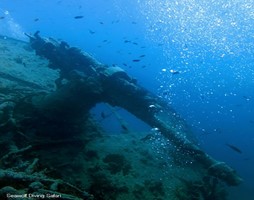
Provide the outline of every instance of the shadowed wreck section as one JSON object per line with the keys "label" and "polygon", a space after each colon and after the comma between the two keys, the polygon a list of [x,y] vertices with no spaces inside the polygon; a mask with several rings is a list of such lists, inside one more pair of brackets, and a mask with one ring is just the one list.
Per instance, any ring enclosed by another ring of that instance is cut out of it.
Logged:
{"label": "shadowed wreck section", "polygon": [[235,171],[224,163],[217,161],[211,157],[203,151],[186,137],[184,137],[185,133],[169,125],[166,120],[164,121],[160,116],[161,113],[165,113],[171,115],[177,115],[169,106],[168,108],[167,104],[157,97],[155,96],[145,89],[141,87],[122,79],[115,80],[109,79],[110,83],[106,83],[111,89],[110,91],[106,88],[107,93],[105,96],[107,97],[106,102],[114,106],[118,106],[124,108],[151,126],[159,129],[162,135],[169,139],[183,154],[187,154],[203,165],[205,169],[207,169],[209,174],[213,176],[217,177],[229,185],[233,186],[241,183],[241,178],[237,175]]}
{"label": "shadowed wreck section", "polygon": [[[55,80],[56,88],[50,91],[34,91],[19,97],[17,101],[7,105],[2,104],[2,113],[7,122],[0,126],[1,130],[7,132],[10,138],[20,137],[26,140],[23,144],[14,143],[16,150],[8,152],[1,157],[1,166],[7,170],[0,172],[0,176],[8,180],[11,177],[6,175],[13,155],[22,154],[25,160],[32,156],[31,150],[39,153],[35,155],[45,163],[49,162],[56,168],[66,170],[72,161],[63,162],[47,155],[47,150],[59,153],[59,157],[65,154],[73,158],[80,152],[85,152],[82,156],[88,163],[78,163],[74,160],[70,168],[75,169],[72,173],[83,173],[82,170],[86,169],[84,177],[88,177],[90,183],[84,183],[76,177],[76,181],[69,185],[66,181],[57,183],[57,181],[45,177],[37,180],[32,174],[24,175],[29,181],[21,184],[26,185],[32,183],[36,180],[52,189],[52,183],[66,185],[67,189],[58,193],[68,192],[77,197],[88,199],[92,198],[99,199],[116,199],[121,194],[125,195],[132,190],[133,199],[151,198],[144,195],[149,192],[155,198],[161,199],[165,198],[165,189],[162,183],[155,180],[144,180],[141,185],[137,185],[133,188],[123,185],[117,185],[117,181],[110,180],[102,171],[106,170],[112,177],[116,175],[129,176],[134,176],[134,163],[129,163],[128,155],[115,153],[105,154],[103,146],[95,148],[92,144],[100,140],[108,140],[102,137],[100,129],[96,128],[95,122],[91,118],[90,111],[97,103],[104,103],[123,108],[152,127],[157,129],[162,136],[172,144],[167,151],[172,151],[172,146],[181,154],[195,162],[192,171],[196,167],[202,171],[201,180],[195,181],[184,180],[180,178],[175,178],[186,186],[186,190],[175,190],[178,199],[187,199],[181,194],[190,192],[189,188],[193,187],[192,194],[201,196],[205,199],[216,199],[218,194],[216,180],[223,182],[230,186],[236,186],[243,182],[233,169],[224,163],[217,161],[204,152],[194,143],[186,137],[188,130],[185,126],[184,122],[167,103],[138,84],[136,80],[128,76],[124,70],[118,67],[113,67],[101,64],[89,55],[74,47],[70,47],[66,42],[59,42],[49,38],[42,38],[37,31],[34,35],[27,35],[30,39],[30,45],[35,51],[36,55],[45,58],[49,61],[48,67],[52,69],[59,69],[59,77]],[[148,143],[145,151],[138,150],[147,159],[139,159],[143,164],[142,169],[157,162],[149,163],[150,152]],[[81,185],[88,192],[82,193],[72,184]],[[137,145],[145,140],[133,140],[132,143]],[[36,168],[38,160],[30,165],[32,169]],[[58,175],[62,177],[69,172],[64,171]],[[167,166],[162,160],[160,166]],[[130,137],[126,134],[121,137]],[[27,144],[27,148],[21,145]],[[61,154],[59,148],[63,150]],[[199,187],[195,187],[198,183]]]}

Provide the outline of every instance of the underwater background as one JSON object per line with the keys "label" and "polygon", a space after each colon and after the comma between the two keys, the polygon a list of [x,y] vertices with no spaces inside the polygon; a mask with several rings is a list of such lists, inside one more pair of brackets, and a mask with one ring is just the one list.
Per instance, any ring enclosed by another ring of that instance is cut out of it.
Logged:
{"label": "underwater background", "polygon": [[[108,65],[117,65],[124,69],[129,75],[136,78],[139,84],[163,98],[185,119],[193,133],[193,136],[203,150],[216,159],[225,162],[236,170],[239,175],[244,179],[244,183],[230,191],[229,199],[235,200],[239,199],[250,200],[254,199],[254,148],[254,58],[254,0],[248,0],[210,0],[185,0],[181,1],[171,0],[96,0],[92,1],[84,0],[23,0],[0,0],[0,34],[21,40],[28,41],[24,33],[33,33],[39,30],[41,35],[63,40],[87,52],[101,62]],[[128,128],[134,132],[147,131],[149,127],[121,109],[116,116],[112,116],[100,123],[109,134],[117,134],[122,131],[117,120],[123,120],[128,124]],[[100,118],[101,109],[99,105],[93,110],[94,116]],[[241,151],[239,153],[227,145],[232,145]]]}

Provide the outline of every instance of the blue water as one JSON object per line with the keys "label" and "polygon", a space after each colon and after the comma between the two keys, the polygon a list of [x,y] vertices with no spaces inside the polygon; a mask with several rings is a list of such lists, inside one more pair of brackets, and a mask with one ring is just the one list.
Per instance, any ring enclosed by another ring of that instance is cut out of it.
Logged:
{"label": "blue water", "polygon": [[[254,199],[254,194],[250,192],[254,189],[254,134],[254,45],[254,0],[202,0],[198,1],[190,0],[179,1],[173,0],[96,0],[92,1],[78,0],[67,1],[61,0],[1,0],[0,9],[0,17],[4,17],[0,22],[0,33],[21,39],[27,40],[23,32],[31,33],[40,30],[42,36],[48,36],[61,39],[88,52],[101,62],[110,65],[116,64],[123,68],[132,76],[136,77],[140,84],[167,100],[182,116],[189,124],[203,149],[215,158],[229,164],[243,177],[244,182],[238,191],[232,191],[240,196],[236,198]],[[226,143],[237,146],[243,153],[239,154],[226,146]],[[140,131],[137,124],[131,129]],[[169,71],[174,69],[179,74],[174,74]],[[84,16],[76,20],[74,16]],[[138,58],[141,62],[132,62]]]}

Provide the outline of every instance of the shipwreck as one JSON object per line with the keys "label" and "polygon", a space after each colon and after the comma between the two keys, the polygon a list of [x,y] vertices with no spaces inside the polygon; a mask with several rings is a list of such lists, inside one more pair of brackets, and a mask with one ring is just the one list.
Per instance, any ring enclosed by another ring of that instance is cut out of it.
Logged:
{"label": "shipwreck", "polygon": [[[1,144],[0,163],[0,196],[7,199],[6,194],[41,194],[52,193],[66,199],[186,199],[192,195],[194,199],[222,199],[226,198],[222,187],[226,185],[231,186],[237,186],[243,181],[232,168],[225,163],[216,160],[210,156],[186,136],[188,129],[182,119],[164,100],[138,84],[137,80],[129,76],[124,70],[117,66],[108,66],[99,62],[95,58],[75,47],[69,46],[66,42],[41,37],[37,31],[34,35],[27,34],[31,43],[24,42],[1,36],[0,55],[1,60],[0,81],[0,140]],[[90,114],[91,108],[100,103],[122,108],[143,121],[160,134],[155,136],[151,133],[136,134],[132,133],[118,135],[117,139],[104,134],[102,129]],[[161,141],[166,141],[159,159],[153,153],[151,141],[156,137],[161,137]],[[191,166],[180,162],[173,161],[179,159],[191,160]]]}

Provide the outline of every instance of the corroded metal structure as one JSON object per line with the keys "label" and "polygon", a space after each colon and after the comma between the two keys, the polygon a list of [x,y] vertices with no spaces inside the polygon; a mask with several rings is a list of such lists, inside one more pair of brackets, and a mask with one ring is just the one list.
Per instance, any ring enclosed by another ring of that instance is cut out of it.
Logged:
{"label": "corroded metal structure", "polygon": [[[50,63],[50,67],[54,69],[60,69],[60,77],[57,81],[57,87],[56,91],[45,95],[43,94],[33,98],[31,102],[33,106],[33,113],[35,110],[40,121],[44,120],[49,121],[58,127],[65,127],[56,132],[52,131],[51,135],[58,134],[68,134],[68,126],[79,126],[80,120],[84,118],[91,108],[98,103],[103,102],[116,106],[122,107],[152,127],[158,128],[163,136],[169,139],[174,146],[180,150],[182,154],[190,156],[199,163],[206,169],[208,174],[223,181],[228,185],[233,186],[241,183],[241,179],[232,168],[222,162],[217,161],[203,151],[186,137],[184,132],[186,130],[178,127],[177,124],[181,119],[177,116],[173,109],[168,106],[167,103],[138,84],[136,80],[130,77],[120,67],[111,67],[100,63],[89,55],[74,47],[70,47],[66,42],[59,42],[49,38],[41,38],[37,32],[33,36],[29,35],[31,47],[35,50],[37,55],[41,56],[48,59]],[[166,115],[170,118],[161,117]]]}

